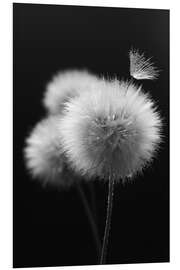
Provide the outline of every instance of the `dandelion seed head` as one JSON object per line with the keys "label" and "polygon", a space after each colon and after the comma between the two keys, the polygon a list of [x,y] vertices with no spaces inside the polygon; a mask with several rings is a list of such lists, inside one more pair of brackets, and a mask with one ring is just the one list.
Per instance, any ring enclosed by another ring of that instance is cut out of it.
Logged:
{"label": "dandelion seed head", "polygon": [[144,53],[139,53],[139,51],[137,50],[132,49],[129,53],[130,63],[130,75],[134,78],[138,80],[143,80],[147,79],[149,80],[153,80],[157,78],[159,74],[159,70],[155,67],[153,62],[151,62],[151,58],[145,58]]}
{"label": "dandelion seed head", "polygon": [[63,148],[72,167],[81,174],[87,175],[90,177],[98,177],[107,179],[108,175],[113,174],[117,180],[132,176],[141,171],[152,159],[160,141],[160,131],[161,121],[159,115],[156,111],[153,102],[147,95],[142,92],[141,87],[137,88],[134,84],[123,81],[119,82],[116,80],[110,82],[104,80],[89,92],[83,93],[80,96],[69,101],[67,105],[66,112],[61,119],[59,124],[61,131],[61,136]]}
{"label": "dandelion seed head", "polygon": [[70,70],[68,71],[60,72],[48,83],[46,91],[43,99],[43,103],[50,113],[55,114],[60,113],[64,110],[64,105],[70,98],[74,97],[79,96],[80,93],[85,91],[88,90],[88,91],[92,88],[94,83],[99,79],[94,75],[85,70],[80,71],[76,70]]}
{"label": "dandelion seed head", "polygon": [[62,149],[57,125],[59,117],[52,116],[39,122],[32,131],[30,135],[26,140],[26,146],[24,150],[25,159],[26,161],[26,165],[33,177],[41,180],[42,184],[48,184],[67,187],[70,185],[72,180],[67,177],[66,170],[66,161]]}

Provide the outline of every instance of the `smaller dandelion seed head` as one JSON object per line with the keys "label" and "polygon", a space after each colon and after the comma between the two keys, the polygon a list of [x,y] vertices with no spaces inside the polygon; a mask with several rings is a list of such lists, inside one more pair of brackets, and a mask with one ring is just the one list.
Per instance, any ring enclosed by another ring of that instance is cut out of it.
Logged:
{"label": "smaller dandelion seed head", "polygon": [[152,80],[157,79],[157,78],[159,74],[159,70],[155,67],[153,62],[151,62],[151,58],[146,59],[144,53],[141,53],[137,50],[132,49],[129,53],[130,63],[130,75],[134,78],[138,80],[143,80],[147,79]]}
{"label": "smaller dandelion seed head", "polygon": [[68,159],[75,170],[90,176],[98,176],[101,178],[108,178],[108,175],[113,174],[117,180],[132,176],[141,171],[152,159],[160,141],[160,131],[161,121],[159,115],[154,108],[154,104],[142,90],[131,83],[114,81],[111,82],[103,80],[101,84],[99,84],[88,93],[84,93],[67,104],[67,108],[66,112],[60,121],[62,144]]}
{"label": "smaller dandelion seed head", "polygon": [[24,151],[25,158],[27,167],[31,173],[34,178],[40,179],[43,184],[48,184],[67,187],[71,185],[72,179],[68,178],[66,160],[62,150],[59,134],[57,126],[58,121],[59,117],[51,116],[39,122],[32,131],[30,135],[26,140],[26,145]]}
{"label": "smaller dandelion seed head", "polygon": [[55,114],[63,112],[64,108],[64,104],[70,99],[74,97],[79,96],[80,93],[85,91],[89,91],[93,85],[98,79],[95,75],[94,75],[85,70],[80,71],[76,70],[70,70],[68,71],[60,72],[55,76],[53,77],[52,81],[49,82],[43,99],[43,103],[50,113]]}

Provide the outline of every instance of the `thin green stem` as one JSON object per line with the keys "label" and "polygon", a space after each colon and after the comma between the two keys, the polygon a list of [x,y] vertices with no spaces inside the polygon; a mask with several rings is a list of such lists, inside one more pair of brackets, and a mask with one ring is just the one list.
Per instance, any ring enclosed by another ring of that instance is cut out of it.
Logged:
{"label": "thin green stem", "polygon": [[113,203],[114,185],[114,176],[113,178],[111,174],[111,176],[109,176],[108,199],[107,207],[106,222],[104,234],[103,243],[102,251],[101,253],[100,264],[104,264],[106,263],[106,259],[108,243],[109,236],[110,232],[111,222],[112,211]]}

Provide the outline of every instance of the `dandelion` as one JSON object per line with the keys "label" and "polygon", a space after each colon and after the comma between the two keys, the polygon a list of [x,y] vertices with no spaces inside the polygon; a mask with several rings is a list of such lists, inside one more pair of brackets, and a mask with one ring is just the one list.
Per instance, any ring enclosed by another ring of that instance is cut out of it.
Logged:
{"label": "dandelion", "polygon": [[47,88],[43,99],[43,103],[50,113],[55,114],[60,113],[63,111],[64,107],[64,103],[73,97],[79,96],[80,93],[85,91],[89,91],[97,81],[98,79],[96,76],[91,74],[87,71],[83,70],[84,71],[71,70],[70,71],[66,71],[58,73],[47,86]]}
{"label": "dandelion", "polygon": [[83,93],[78,97],[70,100],[66,105],[66,112],[60,121],[62,140],[63,148],[73,168],[80,173],[91,177],[96,176],[106,179],[113,174],[116,180],[123,179],[131,175],[132,176],[141,171],[152,159],[160,139],[160,131],[161,121],[158,112],[156,112],[153,101],[148,96],[142,92],[141,87],[136,87],[133,83],[113,81],[108,82],[104,81],[89,92]]}
{"label": "dandelion", "polygon": [[72,179],[68,175],[66,162],[65,157],[63,153],[61,143],[59,138],[59,134],[57,126],[58,121],[58,117],[52,116],[43,120],[37,124],[33,130],[30,135],[26,140],[26,146],[24,150],[27,168],[29,169],[33,177],[40,179],[42,183],[46,185],[47,183],[58,186],[62,186],[67,187],[72,184]]}
{"label": "dandelion", "polygon": [[153,65],[155,64],[151,62],[151,58],[146,59],[143,52],[141,55],[138,50],[133,50],[133,49],[129,51],[130,65],[130,75],[133,77],[138,80],[142,80],[146,79],[153,80],[157,78],[159,74],[159,73],[158,69]]}
{"label": "dandelion", "polygon": [[133,84],[128,82],[108,81],[102,80],[101,84],[98,83],[90,92],[83,93],[78,97],[70,100],[66,105],[66,111],[60,122],[62,141],[63,148],[73,168],[80,173],[92,177],[107,178],[109,182],[107,212],[106,220],[100,264],[105,264],[109,236],[113,203],[114,182],[122,179],[124,182],[128,177],[132,177],[142,170],[152,159],[160,141],[160,134],[161,120],[152,100],[148,96],[142,92],[141,87],[137,87]]}
{"label": "dandelion", "polygon": [[45,185],[49,184],[58,187],[69,188],[72,184],[76,183],[77,190],[82,200],[85,211],[90,224],[93,236],[94,237],[97,251],[99,252],[100,248],[100,243],[97,228],[89,205],[86,197],[83,190],[80,185],[80,179],[77,179],[67,164],[66,159],[63,153],[58,128],[59,116],[50,116],[37,124],[30,135],[26,140],[26,146],[24,150],[25,157],[26,161],[26,165],[29,170],[34,178],[38,178]]}

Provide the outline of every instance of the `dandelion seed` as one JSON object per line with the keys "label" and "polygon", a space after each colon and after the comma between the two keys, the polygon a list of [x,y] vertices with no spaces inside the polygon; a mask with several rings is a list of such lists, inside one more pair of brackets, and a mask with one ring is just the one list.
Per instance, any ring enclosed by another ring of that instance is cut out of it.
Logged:
{"label": "dandelion seed", "polygon": [[159,70],[155,67],[153,62],[151,62],[151,58],[146,59],[143,52],[141,55],[138,50],[133,50],[133,49],[129,51],[130,65],[130,75],[136,79],[139,80],[144,80],[146,79],[153,80],[157,78],[159,74]]}
{"label": "dandelion seed", "polygon": [[126,82],[119,82],[116,80],[110,82],[104,80],[99,83],[89,92],[81,93],[81,95],[73,99],[66,105],[67,109],[59,124],[63,148],[72,167],[81,174],[108,179],[110,174],[114,176],[115,180],[124,179],[131,177],[142,170],[152,159],[157,149],[160,139],[160,134],[161,120],[159,115],[154,106],[153,102],[148,96],[142,92],[141,87],[137,88],[134,84]]}
{"label": "dandelion seed", "polygon": [[33,177],[40,179],[43,184],[50,184],[60,186],[68,187],[72,182],[72,178],[68,177],[66,161],[62,151],[61,143],[59,138],[59,134],[57,126],[58,121],[58,117],[53,116],[43,120],[37,124],[30,135],[26,140],[26,146],[24,150],[27,168],[29,169]]}
{"label": "dandelion seed", "polygon": [[70,70],[70,71],[61,72],[56,75],[51,82],[47,85],[47,89],[44,96],[43,103],[50,113],[55,114],[60,113],[64,110],[64,105],[70,98],[78,96],[81,92],[83,92],[87,90],[89,91],[93,86],[94,82],[95,82],[99,79],[94,75],[93,75],[86,71],[85,70],[81,71],[74,70]]}

